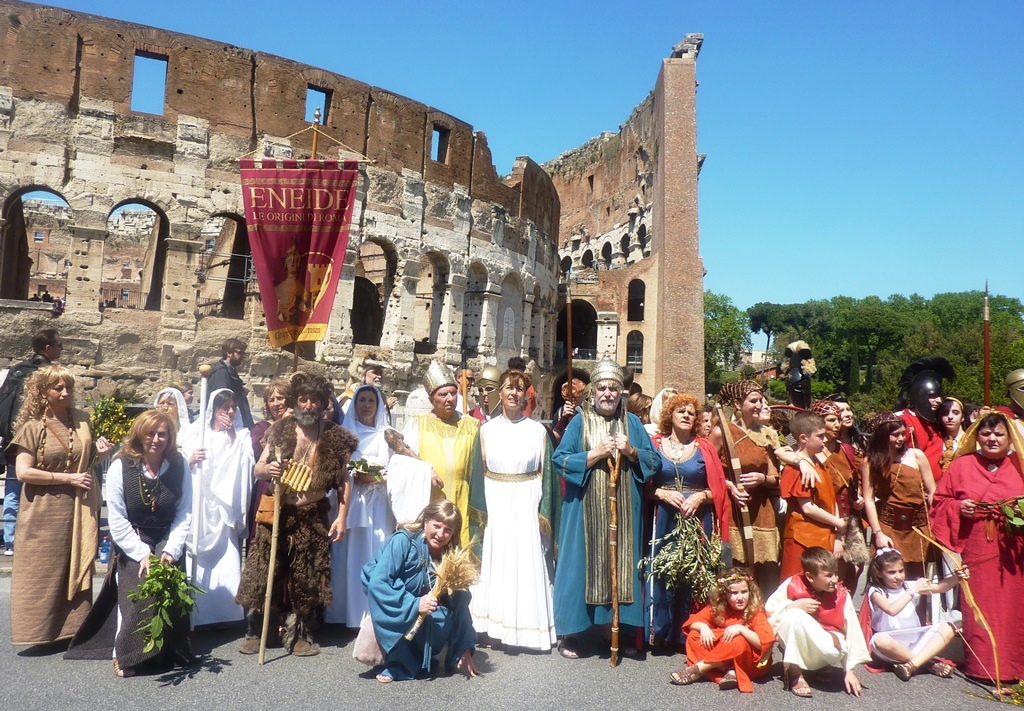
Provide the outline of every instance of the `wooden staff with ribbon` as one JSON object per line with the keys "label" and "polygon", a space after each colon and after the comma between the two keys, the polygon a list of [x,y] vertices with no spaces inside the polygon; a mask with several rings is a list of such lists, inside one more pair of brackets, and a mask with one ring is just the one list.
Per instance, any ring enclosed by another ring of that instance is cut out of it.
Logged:
{"label": "wooden staff with ribbon", "polygon": [[[728,462],[728,467],[733,483],[741,493],[746,491],[739,478],[742,472],[742,466],[728,422],[721,404],[714,405],[723,437],[723,445]],[[745,557],[745,565],[750,569],[754,564],[754,550],[753,529],[748,504],[737,502],[737,506],[740,514],[740,527],[743,540],[743,546]]]}
{"label": "wooden staff with ribbon", "polygon": [[[610,458],[609,500],[610,512],[609,537],[610,555],[612,608],[613,616],[611,633],[610,666],[614,668],[618,664],[619,650],[619,591],[617,542],[618,518],[617,491],[621,468],[621,454],[617,448]],[[613,421],[611,435],[616,436],[615,427]]]}
{"label": "wooden staff with ribbon", "polygon": [[[997,700],[1002,700],[1002,693],[1000,666],[996,640],[992,629],[984,616],[973,595],[969,582],[961,578],[960,585],[964,599],[973,612],[976,622],[986,631],[991,644],[995,670],[994,678],[990,673],[990,679],[995,683]],[[915,526],[911,529],[918,535],[933,546],[943,554],[954,571],[958,571],[964,568],[961,557],[956,553],[926,534],[919,528]],[[963,633],[959,632],[963,638]]]}

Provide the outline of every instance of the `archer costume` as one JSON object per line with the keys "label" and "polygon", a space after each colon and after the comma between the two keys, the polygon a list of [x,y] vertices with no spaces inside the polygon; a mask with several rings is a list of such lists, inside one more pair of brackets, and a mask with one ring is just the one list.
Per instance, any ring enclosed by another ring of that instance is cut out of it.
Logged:
{"label": "archer costume", "polygon": [[471,595],[466,591],[440,595],[438,608],[426,618],[411,642],[403,638],[418,619],[420,598],[431,592],[434,582],[428,545],[422,532],[415,534],[400,529],[385,544],[375,558],[362,569],[361,579],[369,602],[370,614],[376,639],[386,656],[383,673],[395,680],[413,679],[422,671],[430,671],[446,642],[447,650],[444,666],[446,670],[454,669],[459,659],[466,650],[474,650],[477,633],[473,627],[469,606]]}
{"label": "archer costume", "polygon": [[443,482],[443,490],[432,489],[431,500],[445,498],[456,505],[463,517],[463,525],[459,540],[461,547],[469,544],[469,514],[470,478],[472,463],[472,454],[480,424],[476,418],[456,413],[456,419],[449,423],[429,412],[418,415],[410,420],[402,432],[405,442],[421,460],[430,464]]}
{"label": "archer costume", "polygon": [[[299,638],[311,643],[311,626],[314,612],[330,605],[332,600],[330,546],[328,513],[331,505],[326,497],[302,506],[281,505],[276,565],[271,603],[272,608],[290,611],[285,623],[284,643],[289,652]],[[324,422],[317,443],[309,492],[322,492],[343,488],[348,474],[346,467],[351,454],[358,446],[358,439],[335,423]],[[273,526],[269,523],[257,523],[256,531],[249,549],[236,599],[237,603],[251,610],[263,612]],[[282,462],[293,458],[296,446],[296,422],[294,416],[289,415],[276,422],[267,433],[265,445],[273,450],[280,446]],[[248,635],[259,636],[260,630],[256,628],[256,616],[250,614]]]}
{"label": "archer costume", "polygon": [[[810,671],[831,666],[840,666],[846,671],[852,670],[856,665],[870,661],[870,655],[853,604],[852,597],[840,583],[835,591],[822,593],[811,589],[803,573],[784,580],[766,602],[766,610],[784,655],[783,662]],[[813,616],[798,608],[790,607],[795,600],[813,598],[821,602],[818,610]]]}
{"label": "archer costume", "polygon": [[553,465],[565,482],[565,493],[560,516],[559,555],[554,584],[554,607],[556,628],[559,636],[579,633],[594,625],[612,622],[612,602],[609,535],[610,518],[609,503],[610,462],[604,459],[587,469],[588,454],[611,430],[614,421],[618,432],[628,432],[629,442],[638,452],[637,462],[622,456],[618,493],[618,566],[620,624],[636,627],[644,625],[642,582],[637,566],[642,556],[642,487],[653,475],[659,464],[659,456],[638,417],[626,412],[623,402],[610,419],[597,414],[587,402],[581,413],[571,420],[553,457]]}
{"label": "archer costume", "polygon": [[[1001,510],[977,511],[973,519],[962,516],[960,506],[964,498],[986,504],[1024,497],[1024,482],[1019,455],[1012,454],[1003,459],[993,472],[988,469],[989,460],[974,452],[955,459],[938,485],[933,498],[932,525],[935,539],[962,556],[963,564],[970,568],[969,584],[977,604],[995,635],[1001,675],[1005,681],[1024,676],[1024,627],[1020,622],[1019,609],[1024,596],[1024,537],[1019,533],[1008,533]],[[995,674],[994,655],[990,639],[972,612],[963,609],[963,635],[972,652],[965,649],[964,671],[969,677],[986,678]],[[966,606],[963,594],[960,601]]]}
{"label": "archer costume", "polygon": [[924,539],[913,532],[912,527],[917,527],[931,537],[926,497],[921,472],[915,467],[899,462],[892,464],[886,476],[872,480],[878,515],[878,521],[882,532],[893,540],[893,545],[901,554],[905,563],[926,563],[929,545]]}
{"label": "archer costume", "polygon": [[480,580],[472,589],[471,610],[475,629],[505,645],[546,651],[556,643],[552,596],[553,546],[556,539],[561,500],[560,485],[551,468],[551,449],[544,426],[524,416],[513,422],[500,415],[481,425],[470,486],[471,527],[483,531]]}
{"label": "archer costume", "polygon": [[820,478],[818,483],[808,488],[803,485],[800,469],[790,466],[784,467],[780,487],[780,492],[787,502],[787,512],[785,522],[780,578],[784,579],[793,576],[799,576],[802,572],[801,555],[806,549],[817,546],[832,552],[836,536],[834,527],[809,519],[800,509],[797,499],[806,498],[826,512],[836,514],[836,506],[834,490],[829,476],[818,463],[810,462]]}
{"label": "archer costume", "polygon": [[[688,618],[682,628],[685,639],[688,666],[703,662],[712,663],[730,662],[735,672],[739,691],[748,693],[753,691],[751,680],[770,674],[772,666],[772,648],[776,637],[764,610],[754,613],[749,622],[744,622],[743,615],[728,606],[721,624],[715,623],[714,612],[708,605]],[[741,635],[737,635],[727,643],[723,639],[724,629],[735,624],[745,625],[756,634],[762,645],[759,652]],[[698,621],[710,626],[716,641],[711,649],[706,648],[701,641],[699,630],[692,628]],[[718,684],[727,670],[712,668],[703,675]]]}

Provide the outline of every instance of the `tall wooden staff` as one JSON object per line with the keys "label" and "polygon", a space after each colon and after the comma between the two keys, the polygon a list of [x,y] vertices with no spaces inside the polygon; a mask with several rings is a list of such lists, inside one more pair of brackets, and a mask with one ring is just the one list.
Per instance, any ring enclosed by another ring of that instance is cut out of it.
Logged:
{"label": "tall wooden staff", "polygon": [[[199,545],[202,519],[202,483],[205,472],[205,459],[198,463],[196,477],[192,480],[199,484],[192,487],[191,549],[192,555],[190,570],[190,575],[193,586],[197,584]],[[199,415],[200,431],[200,448],[205,450],[206,444],[206,418],[208,406],[208,380],[213,368],[209,365],[203,365],[198,368],[201,376],[200,387],[200,411]],[[195,618],[196,610],[194,607],[192,613],[193,621]]]}
{"label": "tall wooden staff", "polygon": [[990,405],[990,332],[989,301],[987,280],[986,279],[983,309],[984,373],[984,405],[989,408]]}
{"label": "tall wooden staff", "polygon": [[461,374],[460,381],[460,392],[462,399],[462,414],[465,415],[469,413],[468,402],[468,385],[467,370],[464,366],[459,373]]}
{"label": "tall wooden staff", "polygon": [[575,404],[573,392],[573,357],[572,334],[572,311],[571,288],[572,269],[570,268],[566,281],[566,343],[567,365],[567,378],[569,399]]}
{"label": "tall wooden staff", "polygon": [[[739,477],[742,472],[742,465],[740,461],[728,422],[721,404],[716,404],[715,406],[723,438],[723,446],[729,462],[729,469],[733,483],[740,492],[745,491]],[[746,503],[737,503],[740,515],[746,567],[751,568],[754,564],[754,552],[753,529],[749,509]]]}
{"label": "tall wooden staff", "polygon": [[[617,490],[621,466],[621,453],[616,449],[610,458],[609,504],[610,510],[609,544],[610,548],[611,586],[613,616],[611,634],[610,666],[614,668],[618,664],[619,642],[619,588],[617,543],[618,521]],[[616,428],[614,422],[611,430],[614,437]]]}

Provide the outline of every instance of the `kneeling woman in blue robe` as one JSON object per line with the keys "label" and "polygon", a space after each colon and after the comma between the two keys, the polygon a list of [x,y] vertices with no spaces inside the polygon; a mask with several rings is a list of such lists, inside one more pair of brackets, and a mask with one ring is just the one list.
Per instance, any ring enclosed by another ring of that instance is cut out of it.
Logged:
{"label": "kneeling woman in blue robe", "polygon": [[[383,670],[376,677],[379,682],[414,679],[420,672],[430,671],[444,644],[448,644],[444,669],[461,668],[471,677],[479,675],[472,658],[477,636],[469,609],[471,595],[467,590],[434,597],[431,593],[435,581],[430,564],[439,561],[447,550],[459,542],[452,535],[463,527],[461,513],[453,503],[444,499],[429,503],[414,523],[404,525],[387,541],[376,557],[362,569],[362,582],[368,598],[370,615],[377,641],[386,656]],[[404,638],[421,613],[428,615],[411,642]]]}

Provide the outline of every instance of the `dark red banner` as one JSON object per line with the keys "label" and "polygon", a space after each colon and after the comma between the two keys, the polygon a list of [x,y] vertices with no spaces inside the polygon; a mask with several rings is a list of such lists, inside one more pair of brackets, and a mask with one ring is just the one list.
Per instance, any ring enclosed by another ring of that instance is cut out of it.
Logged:
{"label": "dark red banner", "polygon": [[262,160],[262,167],[256,167],[254,159],[241,159],[240,164],[244,207],[249,239],[271,345],[279,347],[298,341],[315,341],[324,339],[346,251],[355,193],[359,179],[358,162],[346,161],[342,169],[337,161],[304,161],[301,168],[296,160]]}

